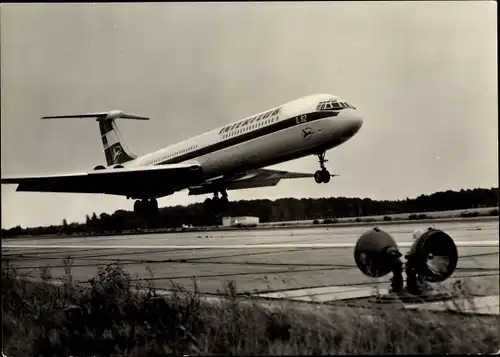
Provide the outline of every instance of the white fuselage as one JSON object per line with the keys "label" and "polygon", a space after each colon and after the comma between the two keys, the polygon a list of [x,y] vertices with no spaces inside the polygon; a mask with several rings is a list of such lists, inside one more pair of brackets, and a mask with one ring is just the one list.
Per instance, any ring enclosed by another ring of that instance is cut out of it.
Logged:
{"label": "white fuselage", "polygon": [[[356,113],[354,107],[334,95],[320,94],[301,98],[287,103],[283,105],[213,130],[127,162],[123,166],[132,167],[191,162],[200,163],[206,179],[222,175],[235,174],[323,152],[341,144],[356,134],[362,124],[362,120]],[[329,103],[326,109],[319,109],[319,103]],[[331,107],[331,102],[340,103],[338,108]]]}

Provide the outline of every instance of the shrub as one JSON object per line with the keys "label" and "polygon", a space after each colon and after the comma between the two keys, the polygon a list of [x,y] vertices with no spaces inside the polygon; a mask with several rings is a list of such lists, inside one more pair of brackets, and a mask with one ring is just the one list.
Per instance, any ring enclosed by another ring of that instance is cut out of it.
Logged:
{"label": "shrub", "polygon": [[48,285],[49,271],[44,271],[45,281],[41,283],[30,283],[6,262],[2,262],[3,352],[9,356],[17,355],[140,356],[152,355],[265,354],[434,354],[489,353],[500,344],[500,329],[497,323],[477,317],[451,315],[445,318],[426,311],[417,313],[392,307],[381,310],[378,315],[369,316],[353,308],[318,305],[308,309],[283,302],[272,308],[265,307],[253,299],[240,300],[235,283],[227,282],[221,301],[204,300],[195,285],[192,292],[173,284],[170,295],[161,297],[150,280],[144,280],[134,287],[129,274],[118,265],[108,265],[85,285],[74,284],[68,268],[63,286]]}

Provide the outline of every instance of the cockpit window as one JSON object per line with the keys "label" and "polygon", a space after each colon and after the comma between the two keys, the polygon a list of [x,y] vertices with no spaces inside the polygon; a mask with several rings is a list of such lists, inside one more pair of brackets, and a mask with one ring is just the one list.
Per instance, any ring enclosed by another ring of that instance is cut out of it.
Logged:
{"label": "cockpit window", "polygon": [[355,107],[351,105],[344,101],[340,101],[336,99],[331,99],[329,100],[320,102],[317,107],[318,112],[319,111],[340,110],[346,108],[350,108],[355,109]]}

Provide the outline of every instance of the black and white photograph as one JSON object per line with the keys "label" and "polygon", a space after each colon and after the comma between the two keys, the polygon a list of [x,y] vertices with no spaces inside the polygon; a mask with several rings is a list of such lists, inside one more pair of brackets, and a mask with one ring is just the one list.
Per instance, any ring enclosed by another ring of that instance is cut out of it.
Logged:
{"label": "black and white photograph", "polygon": [[101,356],[369,354],[490,354],[500,352],[498,141],[498,27],[496,1],[273,1],[245,2],[3,3],[0,8],[1,134],[2,356]]}

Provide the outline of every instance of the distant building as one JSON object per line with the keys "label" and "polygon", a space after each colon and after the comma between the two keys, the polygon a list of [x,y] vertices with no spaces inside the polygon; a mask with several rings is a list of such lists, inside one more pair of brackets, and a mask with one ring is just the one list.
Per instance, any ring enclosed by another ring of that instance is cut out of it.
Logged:
{"label": "distant building", "polygon": [[239,217],[223,217],[222,220],[222,225],[225,227],[242,227],[257,226],[259,223],[259,217],[246,216],[243,216]]}

